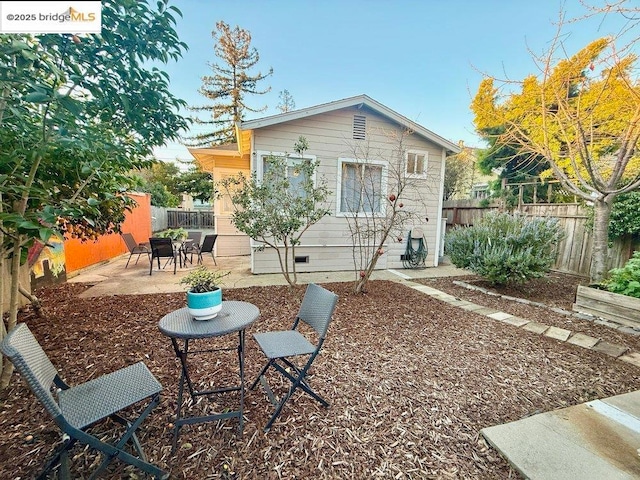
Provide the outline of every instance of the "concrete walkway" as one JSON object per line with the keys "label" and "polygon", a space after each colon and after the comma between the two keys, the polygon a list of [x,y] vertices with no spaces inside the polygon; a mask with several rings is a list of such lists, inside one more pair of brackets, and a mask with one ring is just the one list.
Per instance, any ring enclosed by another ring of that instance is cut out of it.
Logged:
{"label": "concrete walkway", "polygon": [[[142,256],[136,265],[134,256],[128,267],[124,268],[130,255],[126,254],[109,262],[86,269],[68,278],[68,282],[88,283],[94,285],[80,295],[84,297],[97,296],[181,292],[186,289],[178,280],[196,267],[190,265],[185,268],[178,268],[176,275],[170,266],[159,271],[155,267],[150,277],[148,261]],[[211,256],[204,255],[204,266],[221,271],[229,271],[230,275],[223,280],[223,287],[233,288],[274,285],[287,285],[281,273],[253,275],[250,268],[250,256],[216,257],[216,266]],[[430,278],[452,276],[469,275],[468,271],[463,270],[449,264],[436,267],[417,269],[387,270],[378,270],[373,273],[371,279],[398,280],[409,280],[417,278]],[[354,281],[354,271],[298,273],[298,284]]]}
{"label": "concrete walkway", "polygon": [[537,415],[510,423],[482,429],[481,434],[527,479],[597,480],[628,480],[640,478],[640,390],[626,394],[594,401]]}
{"label": "concrete walkway", "polygon": [[[480,432],[525,478],[535,480],[640,479],[640,391],[536,415],[507,424],[488,427]],[[640,367],[640,354],[580,333],[551,326],[465,301],[414,281],[419,278],[430,278],[469,275],[466,271],[447,264],[438,267],[410,270],[379,270],[371,278],[398,281],[425,294],[444,302],[506,324],[513,328],[519,328],[609,356],[614,361],[624,362]],[[118,295],[173,292],[184,291],[184,287],[178,283],[179,279],[194,267],[180,269],[176,275],[169,269],[149,275],[149,265],[143,257],[137,265],[125,266],[128,254],[111,262],[84,271],[67,281],[93,284],[81,296]],[[218,258],[216,267],[210,257],[205,257],[205,266],[231,272],[223,284],[228,288],[287,284],[281,274],[250,274],[250,256]],[[304,273],[298,275],[298,284],[354,281],[353,271]]]}

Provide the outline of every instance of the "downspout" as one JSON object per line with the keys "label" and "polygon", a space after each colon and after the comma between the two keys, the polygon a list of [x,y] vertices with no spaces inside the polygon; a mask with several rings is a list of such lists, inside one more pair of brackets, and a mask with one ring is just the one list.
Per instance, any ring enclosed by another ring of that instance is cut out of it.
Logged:
{"label": "downspout", "polygon": [[442,220],[443,198],[446,162],[446,151],[443,147],[441,157],[441,174],[438,192],[438,200],[437,217],[435,246],[434,257],[434,267],[438,267],[439,263],[440,246],[442,234]]}

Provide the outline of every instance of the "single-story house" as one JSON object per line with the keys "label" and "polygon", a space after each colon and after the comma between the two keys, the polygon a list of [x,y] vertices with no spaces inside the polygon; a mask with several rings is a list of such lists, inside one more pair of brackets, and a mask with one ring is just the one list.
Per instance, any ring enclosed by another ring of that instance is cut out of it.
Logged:
{"label": "single-story house", "polygon": [[[444,232],[442,224],[442,206],[445,158],[460,151],[460,147],[365,95],[360,95],[315,106],[243,122],[236,127],[237,143],[211,148],[190,148],[190,152],[204,170],[212,173],[215,182],[241,171],[248,176],[253,171],[261,176],[265,159],[270,155],[284,156],[288,152],[288,161],[295,162],[294,144],[301,135],[307,139],[309,147],[304,156],[320,162],[316,174],[326,180],[331,192],[331,214],[306,231],[296,249],[296,268],[297,272],[353,270],[353,246],[348,223],[352,199],[345,198],[353,189],[345,186],[352,181],[355,169],[371,169],[376,171],[376,184],[373,188],[380,200],[374,203],[377,215],[384,215],[389,202],[385,199],[394,191],[392,169],[400,158],[405,175],[410,176],[415,193],[405,199],[403,208],[415,211],[417,220],[407,227],[404,235],[390,239],[385,248],[385,253],[378,262],[377,268],[402,268],[409,230],[422,229],[428,251],[426,266],[437,266]],[[271,249],[258,249],[259,244],[236,230],[231,223],[233,206],[227,197],[214,202],[215,225],[218,237],[216,254],[220,256],[252,254],[252,273],[274,273],[280,271],[276,253]]]}

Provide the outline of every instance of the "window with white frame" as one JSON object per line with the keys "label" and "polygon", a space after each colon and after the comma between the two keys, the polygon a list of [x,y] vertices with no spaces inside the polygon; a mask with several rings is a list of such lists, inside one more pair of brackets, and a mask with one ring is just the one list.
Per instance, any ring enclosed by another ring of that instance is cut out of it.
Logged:
{"label": "window with white frame", "polygon": [[339,179],[337,188],[338,202],[338,213],[343,215],[369,213],[380,214],[384,213],[384,203],[382,199],[386,190],[387,167],[385,162],[376,161],[347,159],[341,158],[339,162]]}
{"label": "window with white frame", "polygon": [[406,154],[406,174],[409,176],[422,177],[426,177],[427,169],[428,156],[428,152],[420,151],[408,151]]}
{"label": "window with white frame", "polygon": [[[312,155],[304,155],[303,157],[286,155],[282,153],[258,152],[258,176],[261,181],[264,177],[264,174],[271,168],[273,168],[269,161],[270,157],[286,158],[286,174],[289,181],[289,192],[293,194],[295,193],[299,194],[303,193],[303,182],[307,180],[304,170],[299,168],[302,162],[315,161],[316,157]],[[315,184],[315,177],[312,179]]]}

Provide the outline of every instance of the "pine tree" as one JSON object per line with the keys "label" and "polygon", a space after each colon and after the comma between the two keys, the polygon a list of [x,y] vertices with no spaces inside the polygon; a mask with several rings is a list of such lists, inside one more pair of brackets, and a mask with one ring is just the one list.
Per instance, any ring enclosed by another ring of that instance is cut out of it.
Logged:
{"label": "pine tree", "polygon": [[280,101],[277,107],[282,113],[286,113],[295,109],[295,102],[292,95],[286,90],[280,91],[279,95]]}
{"label": "pine tree", "polygon": [[195,112],[210,112],[211,119],[193,118],[196,124],[212,126],[212,131],[198,134],[187,138],[185,142],[188,146],[210,146],[230,143],[235,140],[234,125],[242,120],[246,111],[255,112],[264,111],[267,107],[256,109],[249,107],[245,101],[245,95],[261,95],[270,91],[270,87],[258,91],[257,84],[274,73],[272,68],[265,74],[259,72],[251,75],[250,71],[259,63],[259,55],[257,49],[251,46],[251,33],[237,26],[232,29],[224,21],[218,21],[212,35],[215,41],[214,52],[221,62],[208,64],[214,74],[202,77],[202,85],[198,92],[208,99],[214,101],[212,105],[193,106],[189,109]]}

